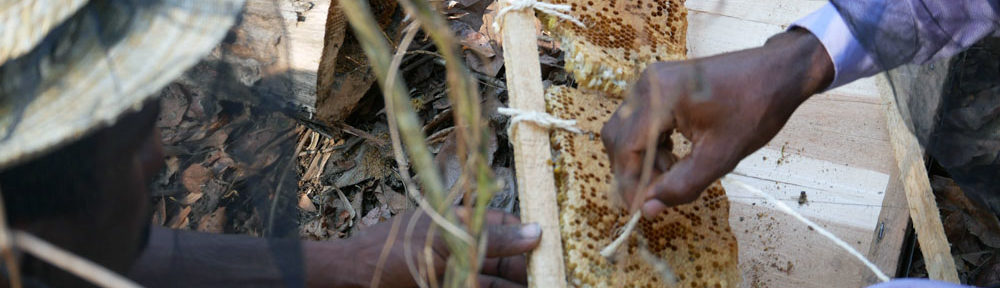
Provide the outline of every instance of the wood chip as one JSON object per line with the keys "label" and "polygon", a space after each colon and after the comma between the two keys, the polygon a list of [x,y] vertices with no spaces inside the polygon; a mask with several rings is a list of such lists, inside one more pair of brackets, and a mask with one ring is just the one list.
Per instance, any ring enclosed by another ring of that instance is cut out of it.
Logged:
{"label": "wood chip", "polygon": [[191,206],[186,206],[173,218],[167,226],[173,229],[179,229],[183,227],[186,228],[189,221],[188,217],[191,211]]}

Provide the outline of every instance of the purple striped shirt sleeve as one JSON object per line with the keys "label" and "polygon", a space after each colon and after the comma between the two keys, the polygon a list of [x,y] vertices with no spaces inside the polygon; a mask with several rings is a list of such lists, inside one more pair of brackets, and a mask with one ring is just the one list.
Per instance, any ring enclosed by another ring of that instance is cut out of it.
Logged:
{"label": "purple striped shirt sleeve", "polygon": [[987,36],[996,36],[1000,26],[999,1],[977,0],[892,0],[834,0],[822,8],[795,22],[792,26],[808,30],[818,37],[834,63],[836,74],[834,81],[828,89],[834,88],[864,77],[905,64],[921,64],[955,55]]}

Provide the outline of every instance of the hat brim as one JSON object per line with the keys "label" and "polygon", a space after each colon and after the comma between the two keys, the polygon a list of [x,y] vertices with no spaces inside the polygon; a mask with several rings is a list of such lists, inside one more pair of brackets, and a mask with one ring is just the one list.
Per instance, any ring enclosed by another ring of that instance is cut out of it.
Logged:
{"label": "hat brim", "polygon": [[[222,40],[242,9],[243,0],[165,0],[153,1],[131,0],[96,0],[88,3],[52,30],[31,51],[0,65],[0,169],[17,164],[82,137],[93,130],[110,125],[123,113],[139,108],[143,102],[206,55]],[[30,25],[31,21],[24,21],[21,25]]]}
{"label": "hat brim", "polygon": [[[28,52],[39,43],[48,32],[79,10],[88,0],[65,0],[61,1],[45,0],[0,0],[0,32],[0,44],[0,64],[10,59],[18,57]],[[30,22],[24,21],[31,18]]]}

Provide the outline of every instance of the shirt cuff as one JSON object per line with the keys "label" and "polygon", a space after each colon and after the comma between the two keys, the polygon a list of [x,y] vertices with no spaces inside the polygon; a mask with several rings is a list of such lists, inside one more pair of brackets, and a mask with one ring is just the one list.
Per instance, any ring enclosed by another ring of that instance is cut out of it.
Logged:
{"label": "shirt cuff", "polygon": [[826,91],[849,83],[857,79],[873,75],[881,71],[876,67],[874,59],[864,48],[851,32],[843,18],[832,4],[828,3],[820,9],[794,22],[791,26],[793,28],[797,27],[807,30],[818,38],[831,58],[835,71],[834,79]]}

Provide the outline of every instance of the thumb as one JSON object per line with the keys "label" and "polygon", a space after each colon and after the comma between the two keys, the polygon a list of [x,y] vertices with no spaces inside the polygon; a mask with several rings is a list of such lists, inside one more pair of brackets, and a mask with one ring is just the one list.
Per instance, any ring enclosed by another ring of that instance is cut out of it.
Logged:
{"label": "thumb", "polygon": [[541,229],[539,225],[534,223],[499,226],[501,225],[492,225],[487,227],[487,257],[502,257],[518,255],[529,252],[537,246],[541,239]]}
{"label": "thumb", "polygon": [[695,144],[690,155],[679,160],[671,169],[654,179],[651,185],[646,188],[645,195],[648,199],[642,208],[643,214],[649,217],[658,215],[664,210],[672,206],[689,203],[697,199],[704,190],[715,181],[733,169],[739,161],[739,157],[734,153],[735,149],[726,143],[730,141],[713,141],[718,138],[712,137]]}

